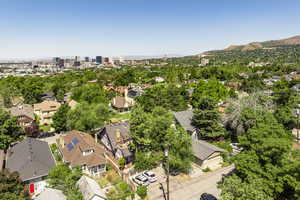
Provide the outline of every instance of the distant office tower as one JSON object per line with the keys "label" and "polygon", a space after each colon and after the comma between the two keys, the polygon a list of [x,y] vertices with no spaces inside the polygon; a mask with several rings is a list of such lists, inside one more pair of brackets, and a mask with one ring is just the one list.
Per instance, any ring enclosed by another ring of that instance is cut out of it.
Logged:
{"label": "distant office tower", "polygon": [[109,64],[110,59],[108,58],[110,57],[104,57],[104,62],[105,64]]}
{"label": "distant office tower", "polygon": [[61,68],[65,67],[64,66],[64,62],[65,64],[64,59],[60,59],[59,62],[58,66]]}
{"label": "distant office tower", "polygon": [[90,58],[89,57],[85,57],[85,62],[90,62]]}
{"label": "distant office tower", "polygon": [[96,56],[96,63],[98,64],[102,64],[102,56]]}
{"label": "distant office tower", "polygon": [[81,65],[80,61],[75,61],[73,65],[75,67],[79,67]]}
{"label": "distant office tower", "polygon": [[60,57],[54,57],[53,59],[53,63],[55,63],[55,64],[59,63],[60,59]]}
{"label": "distant office tower", "polygon": [[75,56],[75,62],[79,62],[80,60],[80,56]]}
{"label": "distant office tower", "polygon": [[53,60],[54,65],[57,67],[62,67],[60,68],[64,67],[64,59],[62,59],[59,57],[54,57]]}

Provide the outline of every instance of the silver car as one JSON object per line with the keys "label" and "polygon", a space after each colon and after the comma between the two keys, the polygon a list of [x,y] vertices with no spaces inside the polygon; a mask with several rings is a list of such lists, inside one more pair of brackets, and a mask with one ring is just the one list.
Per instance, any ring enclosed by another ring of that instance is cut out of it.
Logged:
{"label": "silver car", "polygon": [[146,170],[146,171],[143,172],[143,175],[148,178],[149,182],[152,183],[157,181],[157,177],[156,177],[155,173],[154,173],[151,171]]}
{"label": "silver car", "polygon": [[148,178],[141,174],[136,176],[133,178],[133,181],[139,185],[146,186],[150,185],[149,184]]}

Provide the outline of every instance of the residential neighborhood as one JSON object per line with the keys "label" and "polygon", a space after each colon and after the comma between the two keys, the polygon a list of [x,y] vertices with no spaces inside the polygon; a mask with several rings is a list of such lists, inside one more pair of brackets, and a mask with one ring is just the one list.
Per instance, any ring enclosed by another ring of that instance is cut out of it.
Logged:
{"label": "residential neighborhood", "polygon": [[1,2],[0,63],[0,200],[300,200],[300,55],[299,14],[300,2],[290,0],[280,1],[156,1],[33,1],[11,0]]}

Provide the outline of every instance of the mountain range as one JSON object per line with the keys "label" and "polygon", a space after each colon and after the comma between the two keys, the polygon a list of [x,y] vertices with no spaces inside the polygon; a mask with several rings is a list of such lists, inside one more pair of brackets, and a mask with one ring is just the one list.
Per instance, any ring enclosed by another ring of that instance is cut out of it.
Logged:
{"label": "mountain range", "polygon": [[280,46],[299,45],[300,45],[300,35],[280,40],[272,40],[261,42],[252,42],[245,45],[232,45],[224,49],[226,51],[235,51],[233,50],[242,51],[249,51],[259,49],[273,49]]}

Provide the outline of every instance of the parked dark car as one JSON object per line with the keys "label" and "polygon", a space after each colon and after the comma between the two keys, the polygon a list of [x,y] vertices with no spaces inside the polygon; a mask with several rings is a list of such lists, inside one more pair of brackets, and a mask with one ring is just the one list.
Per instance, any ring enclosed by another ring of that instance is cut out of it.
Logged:
{"label": "parked dark car", "polygon": [[44,132],[40,133],[41,134],[37,137],[39,138],[43,138],[55,136],[55,134],[53,133],[47,132]]}
{"label": "parked dark car", "polygon": [[180,171],[179,171],[173,170],[175,171],[171,171],[170,174],[172,176],[176,176],[180,174]]}
{"label": "parked dark car", "polygon": [[217,200],[217,198],[212,195],[207,193],[203,193],[200,197],[200,200]]}

